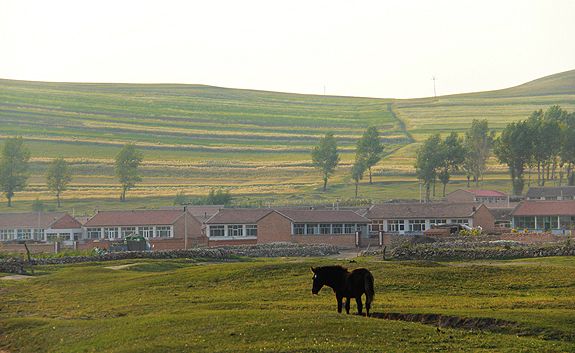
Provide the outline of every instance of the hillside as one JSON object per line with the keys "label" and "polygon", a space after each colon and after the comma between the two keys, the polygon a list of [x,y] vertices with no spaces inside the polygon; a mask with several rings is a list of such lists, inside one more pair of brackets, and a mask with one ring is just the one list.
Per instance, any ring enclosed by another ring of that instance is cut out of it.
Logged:
{"label": "hillside", "polygon": [[[418,198],[417,183],[413,176],[413,163],[419,142],[432,133],[463,132],[473,119],[487,119],[491,127],[500,130],[509,122],[525,118],[533,111],[557,104],[568,110],[575,110],[575,70],[546,77],[503,90],[427,98],[403,100],[295,94],[214,87],[201,85],[58,83],[0,80],[0,140],[8,136],[22,135],[32,152],[32,177],[27,190],[16,194],[16,207],[27,210],[34,199],[52,200],[44,179],[47,161],[62,155],[72,163],[75,179],[63,198],[73,199],[64,205],[91,212],[97,208],[153,207],[170,204],[175,194],[205,195],[211,187],[226,187],[247,203],[288,203],[330,202],[353,195],[349,182],[349,166],[353,162],[355,143],[366,127],[374,125],[380,129],[386,148],[386,156],[374,170],[376,183],[359,189],[367,198],[380,199],[404,197]],[[113,159],[121,146],[128,142],[134,143],[144,151],[143,182],[128,195],[138,201],[130,204],[117,204],[118,185],[114,176]],[[335,133],[342,156],[341,166],[330,181],[329,193],[318,191],[320,177],[310,164],[310,150],[327,131]],[[504,191],[508,186],[505,169],[492,161],[490,174],[485,182]]]}

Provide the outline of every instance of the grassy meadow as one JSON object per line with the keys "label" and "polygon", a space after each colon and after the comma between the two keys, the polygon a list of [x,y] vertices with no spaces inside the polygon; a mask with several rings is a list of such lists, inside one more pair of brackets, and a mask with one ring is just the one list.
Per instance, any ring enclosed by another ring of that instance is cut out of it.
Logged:
{"label": "grassy meadow", "polygon": [[[224,263],[196,262],[192,260],[140,260],[39,267],[34,278],[19,280],[0,280],[0,350],[8,352],[153,352],[189,351],[194,352],[383,352],[567,352],[575,350],[575,337],[572,329],[575,324],[575,259],[557,257],[519,260],[439,263],[431,262],[386,262],[373,258],[357,258],[358,263],[350,264],[342,260],[313,258],[247,259]],[[366,266],[373,272],[376,284],[375,313],[438,314],[472,318],[493,318],[516,322],[516,327],[503,327],[499,330],[475,330],[437,327],[418,323],[337,314],[333,293],[325,287],[318,296],[311,296],[311,266],[335,263],[353,268]],[[108,266],[133,264],[120,270]]]}
{"label": "grassy meadow", "polygon": [[[422,140],[432,133],[464,132],[474,118],[488,119],[491,127],[499,131],[509,122],[525,118],[534,110],[557,104],[568,110],[575,110],[575,71],[569,71],[505,90],[429,98],[403,100],[294,94],[221,88],[200,85],[52,83],[0,80],[0,144],[5,137],[21,135],[32,152],[31,177],[26,191],[16,193],[12,210],[0,203],[0,211],[29,210],[33,201],[38,198],[50,208],[54,206],[53,197],[46,188],[45,171],[51,159],[62,156],[70,162],[74,176],[68,191],[63,194],[65,209],[91,213],[94,209],[155,207],[171,204],[178,191],[193,196],[205,196],[212,187],[229,189],[238,205],[329,203],[354,197],[350,174],[356,141],[368,126],[378,126],[386,147],[384,159],[374,168],[374,184],[368,185],[365,178],[360,188],[360,197],[378,201],[391,198],[419,198],[419,186],[414,177],[414,162],[417,149]],[[118,202],[120,187],[114,176],[113,159],[123,144],[133,142],[145,153],[142,168],[143,182],[129,192],[127,203]],[[341,165],[329,182],[327,192],[321,192],[321,176],[311,165],[310,150],[327,131],[335,133],[341,155]],[[492,158],[482,187],[510,190],[506,170]],[[449,189],[460,187],[462,176],[457,176]]]}

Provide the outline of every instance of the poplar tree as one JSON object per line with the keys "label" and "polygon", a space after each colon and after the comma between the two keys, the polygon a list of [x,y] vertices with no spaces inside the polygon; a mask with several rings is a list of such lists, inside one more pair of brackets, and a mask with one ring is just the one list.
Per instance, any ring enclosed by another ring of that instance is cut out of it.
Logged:
{"label": "poplar tree", "polygon": [[320,138],[319,144],[312,149],[312,163],[322,174],[323,182],[323,191],[326,191],[327,187],[327,182],[329,178],[334,172],[339,162],[340,158],[337,149],[337,143],[332,133],[326,133],[325,137]]}
{"label": "poplar tree", "polygon": [[5,142],[1,152],[0,169],[0,186],[1,190],[5,195],[7,199],[7,206],[12,207],[12,199],[15,193],[24,189],[26,185],[29,176],[28,171],[29,167],[30,151],[24,144],[22,137],[8,138]]}
{"label": "poplar tree", "polygon": [[122,192],[120,198],[121,201],[125,201],[127,191],[135,186],[137,182],[142,181],[138,169],[143,159],[142,153],[136,149],[136,147],[132,144],[126,144],[115,158],[115,166],[116,174],[122,186]]}

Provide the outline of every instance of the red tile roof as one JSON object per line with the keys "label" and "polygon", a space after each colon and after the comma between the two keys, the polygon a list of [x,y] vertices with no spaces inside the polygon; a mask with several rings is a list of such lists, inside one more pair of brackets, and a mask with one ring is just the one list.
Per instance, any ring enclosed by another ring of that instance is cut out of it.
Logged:
{"label": "red tile roof", "polygon": [[231,208],[227,209],[223,208],[206,222],[208,224],[254,224],[266,215],[273,211],[271,209],[266,208],[242,209],[235,209]]}
{"label": "red tile roof", "polygon": [[483,190],[480,189],[476,190],[464,190],[476,196],[477,197],[504,197],[508,196],[504,193],[494,190]]}
{"label": "red tile roof", "polygon": [[332,223],[336,222],[347,223],[369,223],[370,220],[350,210],[319,210],[287,209],[279,209],[275,211],[295,222],[302,223]]}
{"label": "red tile roof", "polygon": [[512,214],[514,216],[575,216],[575,200],[568,200],[560,201],[554,200],[550,201],[544,200],[527,200],[521,202],[515,209]]}
{"label": "red tile roof", "polygon": [[164,225],[172,225],[183,215],[183,211],[177,210],[135,210],[131,211],[100,211],[83,225],[89,227],[114,226]]}
{"label": "red tile roof", "polygon": [[4,213],[0,214],[0,228],[4,229],[27,228],[41,228],[45,229],[50,227],[53,223],[60,219],[66,214],[62,212],[30,212],[28,213]]}
{"label": "red tile roof", "polygon": [[385,203],[372,206],[365,217],[372,219],[402,219],[451,218],[463,218],[472,217],[479,207],[485,207],[480,204],[474,203]]}
{"label": "red tile roof", "polygon": [[54,229],[77,229],[82,228],[82,224],[77,220],[68,214],[63,214],[65,215],[52,224],[51,228]]}

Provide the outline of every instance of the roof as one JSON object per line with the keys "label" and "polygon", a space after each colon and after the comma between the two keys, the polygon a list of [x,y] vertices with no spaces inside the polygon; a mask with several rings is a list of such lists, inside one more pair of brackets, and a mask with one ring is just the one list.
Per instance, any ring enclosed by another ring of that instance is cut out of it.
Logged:
{"label": "roof", "polygon": [[80,222],[76,219],[68,214],[64,214],[61,218],[54,222],[51,227],[53,229],[78,229],[82,228],[82,223]]}
{"label": "roof", "polygon": [[575,200],[524,200],[515,209],[512,214],[514,216],[575,216]]}
{"label": "roof", "polygon": [[167,206],[159,208],[162,210],[178,210],[183,213],[184,208],[192,215],[196,218],[202,222],[206,221],[213,216],[219,212],[225,205],[188,205],[184,206]]}
{"label": "roof", "polygon": [[365,217],[372,219],[413,219],[422,218],[426,219],[433,218],[461,218],[472,217],[477,209],[483,205],[474,203],[385,203],[372,206]]}
{"label": "roof", "polygon": [[514,208],[489,208],[490,211],[494,217],[496,221],[509,221],[511,218],[511,213],[513,212]]}
{"label": "roof", "polygon": [[278,209],[275,211],[291,220],[291,221],[301,223],[332,223],[336,222],[343,223],[369,223],[370,220],[351,210],[314,210],[292,209]]}
{"label": "roof", "polygon": [[133,210],[131,211],[101,211],[99,212],[85,223],[84,226],[88,227],[109,226],[117,226],[160,225],[172,225],[183,215],[183,211],[179,210]]}
{"label": "roof", "polygon": [[30,212],[26,213],[0,213],[0,228],[4,229],[27,228],[41,228],[45,229],[50,227],[50,226],[65,215],[68,215],[63,212]]}
{"label": "roof", "polygon": [[504,193],[494,190],[488,190],[478,189],[474,190],[470,189],[467,190],[459,189],[472,194],[477,197],[506,197],[508,196]]}
{"label": "roof", "polygon": [[222,209],[216,214],[206,221],[207,224],[254,224],[266,215],[274,210],[267,208],[239,209],[227,208]]}
{"label": "roof", "polygon": [[530,187],[526,195],[527,198],[556,197],[563,196],[568,196],[575,197],[575,186],[564,186],[560,187]]}

